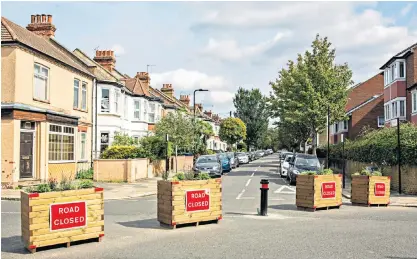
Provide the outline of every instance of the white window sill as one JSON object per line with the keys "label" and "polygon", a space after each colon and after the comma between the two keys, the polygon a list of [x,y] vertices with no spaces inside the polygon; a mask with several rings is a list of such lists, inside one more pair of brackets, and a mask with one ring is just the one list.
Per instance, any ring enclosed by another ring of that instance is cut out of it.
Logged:
{"label": "white window sill", "polygon": [[404,78],[397,78],[393,81],[389,83],[384,86],[384,89],[389,87],[394,83],[400,81],[406,81],[406,80],[405,76]]}
{"label": "white window sill", "polygon": [[56,164],[71,163],[75,163],[75,160],[65,160],[61,161],[50,161],[47,163],[52,164]]}
{"label": "white window sill", "polygon": [[108,115],[121,117],[121,115],[116,113],[104,112],[99,112],[98,115]]}
{"label": "white window sill", "polygon": [[85,163],[89,162],[88,159],[80,159],[82,160],[78,160],[77,163]]}

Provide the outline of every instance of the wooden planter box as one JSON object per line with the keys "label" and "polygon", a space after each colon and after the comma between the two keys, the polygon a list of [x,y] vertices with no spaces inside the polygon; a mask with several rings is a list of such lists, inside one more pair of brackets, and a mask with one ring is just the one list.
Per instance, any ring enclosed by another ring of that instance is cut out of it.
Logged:
{"label": "wooden planter box", "polygon": [[306,208],[310,209],[314,211],[319,208],[323,208],[340,207],[342,204],[342,175],[333,174],[335,175],[297,175],[296,182],[296,206],[300,208]]}
{"label": "wooden planter box", "polygon": [[387,176],[352,176],[351,189],[351,200],[352,204],[377,205],[388,205],[390,202],[390,183],[391,177]]}
{"label": "wooden planter box", "polygon": [[193,223],[197,225],[201,222],[217,220],[222,219],[222,194],[221,179],[211,179],[207,180],[187,181],[179,181],[175,182],[159,180],[157,186],[157,201],[158,205],[157,210],[157,217],[161,225],[170,226],[174,228],[178,225],[182,224]]}
{"label": "wooden planter box", "polygon": [[71,242],[95,238],[98,238],[99,242],[104,235],[104,209],[103,188],[91,188],[87,189],[73,190],[55,192],[41,193],[31,193],[21,192],[21,223],[22,239],[26,248],[33,253],[40,247],[66,243],[68,248]]}

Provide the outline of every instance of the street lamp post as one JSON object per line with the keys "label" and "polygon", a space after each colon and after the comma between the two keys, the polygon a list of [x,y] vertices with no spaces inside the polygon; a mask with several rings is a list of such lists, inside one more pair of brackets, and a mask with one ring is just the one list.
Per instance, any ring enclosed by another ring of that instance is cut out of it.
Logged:
{"label": "street lamp post", "polygon": [[344,148],[344,134],[341,135],[342,149],[342,157],[343,165],[342,172],[343,176],[342,181],[343,179],[342,183],[342,187],[344,190],[345,186],[345,163]]}
{"label": "street lamp post", "polygon": [[329,162],[330,146],[330,106],[328,106],[327,115],[327,168],[329,168]]}
{"label": "street lamp post", "polygon": [[[210,91],[206,89],[196,89],[195,91],[194,89],[193,96],[193,119],[194,132],[195,134],[196,125],[195,127],[196,119],[196,107],[195,98],[196,92],[201,92]],[[196,150],[196,142],[194,145],[194,157],[196,154],[195,155]]]}

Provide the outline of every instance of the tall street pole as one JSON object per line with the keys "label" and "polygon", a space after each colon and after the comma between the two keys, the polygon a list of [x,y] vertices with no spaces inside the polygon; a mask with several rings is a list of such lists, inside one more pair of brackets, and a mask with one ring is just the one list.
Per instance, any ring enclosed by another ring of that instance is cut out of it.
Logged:
{"label": "tall street pole", "polygon": [[402,188],[401,173],[401,155],[400,130],[400,120],[401,119],[397,118],[397,151],[398,169],[398,174],[399,190],[399,194],[403,193],[402,192]]}
{"label": "tall street pole", "polygon": [[[199,92],[210,91],[206,89],[196,89],[195,91],[194,89],[193,96],[193,120],[194,134],[195,136],[196,130],[196,105],[195,100],[196,92]],[[196,141],[194,138],[194,156],[197,154],[195,154],[196,152]]]}
{"label": "tall street pole", "polygon": [[329,162],[330,146],[330,106],[328,106],[327,117],[327,170],[329,167]]}

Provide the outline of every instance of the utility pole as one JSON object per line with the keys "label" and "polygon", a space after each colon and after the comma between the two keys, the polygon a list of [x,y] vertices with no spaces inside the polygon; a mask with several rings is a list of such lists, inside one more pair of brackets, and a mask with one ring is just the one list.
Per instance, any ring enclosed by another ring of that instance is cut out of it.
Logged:
{"label": "utility pole", "polygon": [[330,106],[328,106],[327,117],[327,170],[329,167],[329,163],[330,147]]}
{"label": "utility pole", "polygon": [[402,192],[402,188],[401,173],[401,153],[400,130],[400,120],[401,119],[397,118],[397,151],[398,169],[398,174],[399,190],[399,194],[403,193]]}
{"label": "utility pole", "polygon": [[153,65],[147,64],[147,73],[149,73],[149,67],[155,66],[157,65]]}
{"label": "utility pole", "polygon": [[229,117],[232,117],[232,111],[230,111],[230,113]]}

